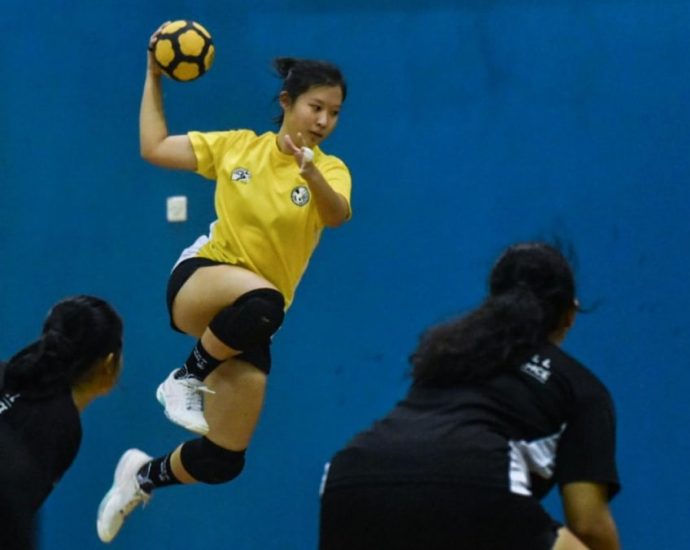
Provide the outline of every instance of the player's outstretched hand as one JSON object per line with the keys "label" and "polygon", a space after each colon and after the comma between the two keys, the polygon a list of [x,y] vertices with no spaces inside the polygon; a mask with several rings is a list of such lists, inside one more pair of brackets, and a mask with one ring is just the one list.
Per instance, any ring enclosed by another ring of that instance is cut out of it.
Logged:
{"label": "player's outstretched hand", "polygon": [[298,132],[297,137],[302,145],[299,147],[295,144],[289,134],[285,135],[284,142],[288,149],[293,155],[300,169],[300,173],[303,174],[308,171],[313,167],[313,161],[314,153],[312,149],[304,145],[304,140],[302,134]]}

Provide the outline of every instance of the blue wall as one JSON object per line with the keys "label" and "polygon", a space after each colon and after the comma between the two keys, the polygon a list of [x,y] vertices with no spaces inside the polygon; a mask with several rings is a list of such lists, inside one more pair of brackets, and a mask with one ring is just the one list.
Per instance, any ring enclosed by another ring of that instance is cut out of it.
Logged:
{"label": "blue wall", "polygon": [[[166,18],[195,18],[211,29],[217,44],[216,67],[195,84],[165,83],[170,129],[271,128],[277,82],[269,73],[270,58],[285,54],[337,60],[352,87],[339,127],[325,148],[346,160],[353,171],[355,217],[350,225],[325,235],[275,345],[275,362],[266,407],[242,477],[228,486],[177,488],[159,491],[148,508],[133,515],[112,548],[189,549],[215,544],[235,550],[315,548],[321,464],[354,433],[390,407],[405,391],[406,358],[423,327],[479,302],[490,263],[506,244],[521,239],[561,236],[577,248],[581,301],[597,310],[580,318],[565,347],[597,371],[615,395],[619,418],[619,458],[624,490],[613,505],[626,549],[690,548],[687,471],[689,408],[688,274],[690,129],[690,1],[586,0],[378,0],[256,0],[252,2],[8,0],[1,13],[0,172],[0,357],[6,357],[36,335],[41,317],[54,300],[74,292],[100,294],[114,303],[126,321],[126,368],[118,390],[86,411],[84,444],[76,462],[44,507],[41,524],[43,550],[102,548],[95,535],[95,511],[122,450],[135,445],[157,456],[181,441],[185,433],[165,421],[153,396],[157,383],[185,357],[193,341],[168,329],[163,297],[167,273],[179,250],[205,229],[212,216],[212,185],[194,175],[156,170],[138,158],[137,115],[148,35]],[[190,221],[177,226],[165,222],[165,197],[177,194],[190,197]]]}

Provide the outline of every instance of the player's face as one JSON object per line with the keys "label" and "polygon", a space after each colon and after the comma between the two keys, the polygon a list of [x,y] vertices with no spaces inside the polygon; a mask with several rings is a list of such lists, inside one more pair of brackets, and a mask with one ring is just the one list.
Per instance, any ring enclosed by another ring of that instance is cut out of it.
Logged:
{"label": "player's face", "polygon": [[281,98],[284,110],[284,128],[294,141],[300,132],[304,140],[303,144],[296,141],[296,145],[312,147],[318,145],[329,136],[337,124],[342,102],[342,90],[340,86],[315,86],[298,96],[294,103],[290,103],[288,98]]}

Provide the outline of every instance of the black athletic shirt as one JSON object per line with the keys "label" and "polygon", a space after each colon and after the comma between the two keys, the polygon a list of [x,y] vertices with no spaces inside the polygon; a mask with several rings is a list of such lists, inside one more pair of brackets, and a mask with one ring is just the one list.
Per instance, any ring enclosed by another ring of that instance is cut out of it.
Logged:
{"label": "black athletic shirt", "polygon": [[595,375],[556,346],[547,345],[524,364],[481,383],[437,389],[413,386],[404,400],[368,430],[356,436],[331,460],[326,487],[396,483],[453,483],[504,488],[513,493],[542,498],[556,482],[561,485],[571,482],[584,481],[608,484],[610,499],[620,488],[615,459],[615,420],[613,403],[608,391]]}
{"label": "black athletic shirt", "polygon": [[80,417],[69,388],[48,396],[31,396],[0,388],[0,426],[3,436],[0,457],[11,461],[22,460],[22,470],[26,473],[27,481],[22,484],[23,498],[28,500],[33,511],[38,509],[76,457],[81,442],[82,432]]}

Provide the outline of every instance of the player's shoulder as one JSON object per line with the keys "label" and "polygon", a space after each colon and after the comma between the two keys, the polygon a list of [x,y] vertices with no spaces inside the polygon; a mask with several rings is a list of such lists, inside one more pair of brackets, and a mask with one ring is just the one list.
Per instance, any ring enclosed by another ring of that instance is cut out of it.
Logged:
{"label": "player's shoulder", "polygon": [[337,163],[346,164],[338,157],[325,151],[321,147],[317,146],[314,148],[315,158],[316,160],[327,161]]}
{"label": "player's shoulder", "polygon": [[320,147],[316,147],[314,151],[315,151],[315,162],[318,166],[328,168],[336,168],[346,170],[349,174],[349,169],[343,160],[337,156],[323,151]]}
{"label": "player's shoulder", "polygon": [[264,138],[264,134],[258,135],[254,130],[248,129],[232,129],[225,132],[227,141],[236,144],[250,144],[255,142]]}
{"label": "player's shoulder", "polygon": [[204,145],[216,149],[223,149],[231,147],[233,148],[247,144],[257,139],[257,135],[253,130],[245,129],[226,129],[222,130],[204,131],[197,130],[189,131],[187,134],[193,146]]}
{"label": "player's shoulder", "polygon": [[239,129],[229,129],[212,132],[205,132],[206,135],[216,135],[221,136],[227,140],[239,141],[242,140],[251,141],[256,140],[261,138],[266,134],[258,135],[255,131],[250,129],[241,128]]}
{"label": "player's shoulder", "polygon": [[236,129],[227,131],[236,137],[250,140],[252,140],[263,138],[273,132],[266,132],[262,134],[257,134],[254,130],[250,129],[243,128],[241,129]]}
{"label": "player's shoulder", "polygon": [[604,395],[610,397],[609,390],[597,374],[577,359],[561,348],[550,344],[541,351],[545,356],[550,358],[554,369],[560,373],[560,375],[566,377],[575,390],[579,393],[595,396],[600,396]]}

